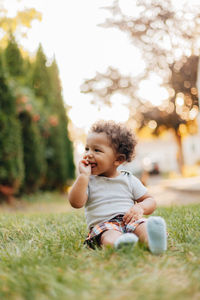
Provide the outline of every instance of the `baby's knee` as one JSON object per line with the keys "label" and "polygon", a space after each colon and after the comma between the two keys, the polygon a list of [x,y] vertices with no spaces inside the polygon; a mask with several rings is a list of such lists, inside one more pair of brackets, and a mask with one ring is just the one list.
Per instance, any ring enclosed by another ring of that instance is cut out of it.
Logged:
{"label": "baby's knee", "polygon": [[103,232],[101,236],[101,240],[100,240],[102,245],[114,245],[114,244],[116,240],[122,233],[118,231],[112,230],[108,230],[104,232]]}

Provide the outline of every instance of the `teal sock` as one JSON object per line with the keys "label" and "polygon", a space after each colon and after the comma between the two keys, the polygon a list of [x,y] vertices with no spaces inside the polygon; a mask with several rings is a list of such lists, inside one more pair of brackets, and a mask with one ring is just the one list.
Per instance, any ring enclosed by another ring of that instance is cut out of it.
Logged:
{"label": "teal sock", "polygon": [[147,221],[147,226],[148,242],[150,251],[154,254],[158,254],[162,253],[167,250],[167,241],[166,224],[163,218],[162,218],[158,216],[156,217],[149,217]]}
{"label": "teal sock", "polygon": [[137,242],[138,241],[138,237],[135,234],[131,233],[126,233],[122,234],[116,241],[115,240],[114,247],[118,249],[119,248],[120,248],[126,245],[130,245],[134,246]]}

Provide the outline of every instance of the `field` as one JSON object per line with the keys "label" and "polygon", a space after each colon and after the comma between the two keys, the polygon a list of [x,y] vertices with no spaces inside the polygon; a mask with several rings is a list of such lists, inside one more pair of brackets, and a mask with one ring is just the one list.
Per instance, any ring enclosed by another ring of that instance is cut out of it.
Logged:
{"label": "field", "polygon": [[[30,300],[35,299],[39,300],[48,299],[81,299],[87,300],[98,299],[107,300],[114,299],[118,300],[125,299],[159,300],[163,299],[170,300],[200,299],[200,205],[183,206],[179,207],[158,208],[154,214],[164,217],[167,223],[168,231],[168,250],[166,254],[154,257],[143,245],[137,245],[134,249],[128,248],[116,251],[111,248],[92,250],[87,249],[83,244],[87,231],[83,211],[70,209],[66,203],[66,212],[60,212],[55,207],[64,207],[65,201],[54,195],[46,198],[31,201],[26,207],[35,207],[35,209],[23,209],[12,211],[2,209],[0,215],[0,299],[12,299],[16,300],[25,299]],[[53,213],[47,208],[54,204]],[[37,205],[42,207],[42,210],[36,209]]]}

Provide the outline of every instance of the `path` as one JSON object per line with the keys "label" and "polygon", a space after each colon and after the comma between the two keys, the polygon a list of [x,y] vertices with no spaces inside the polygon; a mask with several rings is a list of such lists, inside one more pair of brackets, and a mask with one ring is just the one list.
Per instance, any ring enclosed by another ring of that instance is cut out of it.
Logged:
{"label": "path", "polygon": [[162,177],[156,176],[151,176],[148,182],[148,189],[150,193],[154,196],[157,202],[158,206],[184,205],[198,203],[200,203],[200,177],[182,178],[170,180],[164,180],[160,178]]}

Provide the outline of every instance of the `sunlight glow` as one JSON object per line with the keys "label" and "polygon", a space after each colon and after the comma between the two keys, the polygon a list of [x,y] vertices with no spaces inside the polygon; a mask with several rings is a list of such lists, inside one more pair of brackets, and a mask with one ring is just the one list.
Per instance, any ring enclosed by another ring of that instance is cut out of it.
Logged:
{"label": "sunlight glow", "polygon": [[[140,51],[130,43],[129,37],[122,32],[112,28],[106,29],[96,25],[103,23],[109,12],[105,10],[101,10],[100,7],[112,5],[113,0],[81,0],[65,1],[63,0],[56,2],[52,0],[4,0],[4,4],[8,11],[8,16],[12,17],[16,15],[17,10],[32,7],[39,11],[43,14],[42,22],[33,21],[32,26],[28,32],[28,39],[22,38],[19,42],[33,55],[38,48],[38,44],[41,43],[49,60],[55,54],[60,74],[63,90],[63,97],[65,102],[71,107],[69,110],[69,116],[73,123],[78,127],[88,129],[92,123],[99,119],[112,119],[121,122],[127,121],[129,117],[129,111],[126,106],[130,100],[127,96],[115,92],[111,97],[112,108],[103,106],[99,109],[91,104],[92,95],[80,93],[80,87],[84,80],[94,77],[97,72],[104,73],[109,65],[117,69],[124,75],[136,76],[145,70],[145,65],[141,57]],[[174,104],[162,105],[164,101],[168,99],[172,90],[168,92],[165,88],[161,87],[162,79],[153,72],[148,80],[141,81],[139,95],[144,101],[150,101],[154,105],[160,105],[161,110],[165,110],[169,112],[175,109]],[[138,16],[145,7],[136,8],[136,1],[130,0],[119,0],[119,4],[123,14],[131,17]],[[199,2],[199,0],[173,0],[173,4],[177,6],[177,14],[184,3],[194,4]],[[112,84],[111,80],[95,84],[97,88],[103,89]],[[170,41],[168,37],[163,37],[162,43],[165,48],[170,49]],[[177,58],[187,51],[178,47],[175,54]],[[180,97],[175,101],[179,108],[183,107],[184,100]],[[191,119],[195,118],[196,110],[192,109],[189,113]],[[120,85],[125,88],[128,83],[124,79]],[[155,124],[150,121],[149,126],[154,128]],[[177,37],[174,35],[174,42],[178,43]],[[133,23],[129,21],[128,26],[132,27]],[[190,14],[186,17],[191,19]],[[107,90],[102,90],[103,94]],[[180,108],[179,113],[183,113]]]}
{"label": "sunlight glow", "polygon": [[197,106],[194,106],[189,113],[189,116],[190,120],[193,120],[197,117],[199,110]]}
{"label": "sunlight glow", "polygon": [[136,4],[136,1],[130,0],[119,0],[119,5],[122,11],[125,15],[133,17],[137,17],[144,9],[144,7],[140,6],[139,8]]}
{"label": "sunlight glow", "polygon": [[157,122],[154,120],[150,120],[148,123],[148,127],[153,130],[157,127]]}
{"label": "sunlight glow", "polygon": [[179,96],[176,98],[176,104],[180,106],[183,106],[184,105],[184,101],[183,97]]}
{"label": "sunlight glow", "polygon": [[[180,8],[188,4],[188,0],[174,0],[173,3],[174,7],[178,10],[182,9]],[[189,3],[190,5],[194,5],[199,4],[199,0],[190,0]]]}
{"label": "sunlight glow", "polygon": [[138,93],[138,95],[142,98],[147,101],[150,101],[153,105],[157,106],[163,103],[162,102],[162,101],[168,99],[169,95],[168,91],[164,88],[159,86],[157,82],[152,81],[148,80],[143,80],[140,84],[140,89]]}
{"label": "sunlight glow", "polygon": [[126,122],[128,120],[129,116],[129,110],[128,108],[124,106],[119,103],[117,103],[110,107],[103,106],[100,111],[100,115],[101,115],[100,119],[111,120],[111,119],[117,122]]}
{"label": "sunlight glow", "polygon": [[23,7],[22,3],[18,2],[20,1],[14,0],[4,0],[4,5],[7,10],[8,11],[7,16],[11,18],[15,16],[16,14],[17,9],[23,9]]}
{"label": "sunlight glow", "polygon": [[128,104],[130,102],[130,98],[127,96],[120,93],[116,93],[118,92],[114,93],[110,98],[110,100],[112,104],[116,103],[121,104]]}
{"label": "sunlight glow", "polygon": [[112,107],[102,106],[100,109],[88,103],[87,104],[83,103],[83,104],[72,107],[69,111],[69,117],[72,119],[75,126],[80,127],[78,128],[84,127],[88,130],[92,124],[98,120],[104,119],[105,120],[113,120],[117,122],[125,122],[128,120],[129,116],[129,109],[123,105],[119,103],[115,103]]}
{"label": "sunlight glow", "polygon": [[76,150],[78,154],[83,154],[83,153],[85,149],[84,144],[80,142],[78,142],[76,146]]}

